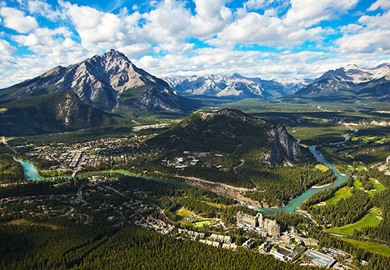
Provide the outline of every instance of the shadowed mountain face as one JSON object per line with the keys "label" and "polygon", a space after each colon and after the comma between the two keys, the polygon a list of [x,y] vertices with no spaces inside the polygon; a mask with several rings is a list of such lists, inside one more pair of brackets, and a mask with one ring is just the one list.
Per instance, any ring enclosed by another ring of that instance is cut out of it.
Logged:
{"label": "shadowed mountain face", "polygon": [[81,102],[77,95],[72,92],[69,91],[65,92],[59,92],[38,96],[15,100],[7,103],[7,111],[0,113],[0,125],[1,135],[10,136],[30,135],[47,133],[58,132],[101,127],[117,122],[114,116],[92,107]]}
{"label": "shadowed mountain face", "polygon": [[374,68],[368,69],[359,68],[357,65],[348,65],[345,67],[328,71],[318,78],[312,83],[301,89],[295,94],[296,97],[317,98],[332,101],[347,101],[349,100],[354,101],[358,98],[375,98],[384,100],[388,100],[390,97],[390,64],[383,64]]}
{"label": "shadowed mountain face", "polygon": [[180,152],[185,150],[202,152],[203,151],[207,152],[214,151],[224,153],[234,153],[240,155],[248,154],[254,151],[258,154],[261,161],[272,164],[291,163],[297,163],[304,162],[310,158],[310,154],[297,144],[295,139],[289,135],[283,125],[273,123],[252,117],[238,110],[225,109],[215,112],[197,112],[174,127],[166,132],[150,140],[148,144],[162,147],[167,150]]}
{"label": "shadowed mountain face", "polygon": [[43,95],[55,92],[64,91],[71,91],[75,93],[83,103],[106,112],[116,112],[121,111],[122,107],[144,109],[155,112],[179,112],[183,111],[182,100],[169,86],[166,82],[138,68],[123,54],[114,50],[112,50],[102,55],[96,55],[82,62],[66,67],[59,66],[35,78],[10,87],[5,89],[0,90],[0,100],[11,100]]}

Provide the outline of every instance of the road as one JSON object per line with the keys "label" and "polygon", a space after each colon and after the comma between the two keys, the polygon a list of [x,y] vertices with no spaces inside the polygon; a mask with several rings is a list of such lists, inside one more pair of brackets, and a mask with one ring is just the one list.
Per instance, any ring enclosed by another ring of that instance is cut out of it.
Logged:
{"label": "road", "polygon": [[6,140],[8,139],[4,136],[2,136],[2,143],[13,152],[16,154],[17,154],[17,150],[16,152],[10,145],[9,147],[8,140],[12,140],[10,139]]}
{"label": "road", "polygon": [[307,211],[301,209],[297,209],[296,212],[296,213],[300,214],[304,216],[310,220],[317,226],[319,226],[319,225],[312,217]]}
{"label": "road", "polygon": [[244,159],[240,159],[240,164],[236,165],[238,166],[233,167],[233,170],[236,175],[238,175],[237,171],[235,170],[238,168],[244,165],[245,164],[245,160]]}

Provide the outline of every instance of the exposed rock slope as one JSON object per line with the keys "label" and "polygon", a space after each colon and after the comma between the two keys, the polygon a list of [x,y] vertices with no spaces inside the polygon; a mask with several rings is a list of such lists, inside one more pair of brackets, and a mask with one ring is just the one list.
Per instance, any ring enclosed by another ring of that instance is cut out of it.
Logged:
{"label": "exposed rock slope", "polygon": [[163,147],[168,150],[179,151],[189,150],[201,152],[204,151],[208,152],[212,151],[224,153],[233,153],[238,155],[242,155],[254,153],[259,156],[259,161],[272,164],[293,163],[298,163],[306,161],[310,157],[304,149],[300,147],[294,138],[288,134],[283,125],[269,122],[261,119],[255,118],[237,110],[224,109],[216,112],[197,112],[181,122],[173,128],[149,141],[149,144]]}
{"label": "exposed rock slope", "polygon": [[102,55],[96,55],[81,62],[67,67],[58,66],[35,78],[10,87],[5,89],[0,90],[0,100],[12,100],[18,98],[23,98],[51,93],[61,91],[71,91],[77,94],[82,102],[107,112],[117,112],[121,106],[148,109],[153,111],[172,112],[179,112],[184,109],[181,103],[181,99],[170,87],[166,82],[156,77],[137,67],[123,54],[114,50],[112,50]]}
{"label": "exposed rock slope", "polygon": [[310,84],[298,91],[295,95],[297,97],[320,98],[329,100],[342,101],[349,100],[356,101],[356,98],[369,98],[390,99],[390,64],[382,64],[374,68],[364,69],[354,65],[350,65],[334,70],[328,71],[318,78],[311,84]]}

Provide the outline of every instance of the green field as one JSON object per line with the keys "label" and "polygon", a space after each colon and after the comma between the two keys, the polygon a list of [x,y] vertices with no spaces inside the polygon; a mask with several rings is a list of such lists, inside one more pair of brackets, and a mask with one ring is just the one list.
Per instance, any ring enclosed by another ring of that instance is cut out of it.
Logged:
{"label": "green field", "polygon": [[340,227],[333,228],[326,230],[329,232],[337,234],[349,235],[353,235],[354,230],[359,230],[363,228],[364,227],[373,227],[378,226],[381,221],[381,214],[379,209],[375,207],[370,210],[370,212],[357,222]]}
{"label": "green field", "polygon": [[353,140],[351,141],[366,144],[370,144],[368,143],[375,144],[382,144],[389,143],[390,141],[390,137],[386,137],[370,136],[358,136],[360,137],[355,137],[351,139]]}
{"label": "green field", "polygon": [[176,215],[181,216],[179,217],[185,218],[189,217],[196,214],[195,213],[195,212],[189,210],[183,207],[179,209],[176,213]]}
{"label": "green field", "polygon": [[376,192],[381,192],[385,190],[385,186],[382,184],[377,180],[373,178],[370,178],[371,183],[372,183],[374,188]]}
{"label": "green field", "polygon": [[[194,212],[184,207],[183,207],[176,211],[176,215],[180,217],[181,219],[179,222],[188,226],[194,226],[192,227],[200,228],[206,225],[210,225],[209,226],[216,224],[216,219],[204,218],[198,215]],[[182,219],[185,219],[191,216],[195,216],[191,221],[186,221],[186,222]]]}
{"label": "green field", "polygon": [[360,248],[376,254],[383,255],[389,257],[390,257],[390,247],[377,243],[362,241],[346,238],[339,238],[343,241],[348,242]]}
{"label": "green field", "polygon": [[194,226],[198,228],[202,227],[206,225],[211,225],[215,224],[214,220],[206,220],[202,221],[193,223]]}
{"label": "green field", "polygon": [[356,178],[353,184],[353,187],[357,189],[361,189],[363,186],[361,182],[358,180]]}
{"label": "green field", "polygon": [[326,166],[321,164],[316,164],[315,167],[315,169],[317,169],[323,172],[326,172],[330,169]]}
{"label": "green field", "polygon": [[349,187],[344,187],[335,192],[334,196],[326,201],[325,202],[326,205],[336,204],[340,199],[344,199],[348,198],[352,196],[351,192],[351,188]]}
{"label": "green field", "polygon": [[363,164],[360,164],[356,165],[356,170],[359,172],[363,171],[367,171],[367,169]]}

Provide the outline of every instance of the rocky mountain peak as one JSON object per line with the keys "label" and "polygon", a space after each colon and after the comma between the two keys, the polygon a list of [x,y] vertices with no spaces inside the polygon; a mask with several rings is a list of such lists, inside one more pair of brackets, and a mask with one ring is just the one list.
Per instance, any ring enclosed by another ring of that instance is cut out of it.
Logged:
{"label": "rocky mountain peak", "polygon": [[39,95],[62,91],[71,91],[77,94],[82,102],[107,112],[113,112],[117,113],[118,108],[122,106],[143,108],[154,111],[177,112],[182,110],[181,102],[173,89],[164,81],[135,66],[124,54],[118,51],[112,49],[101,55],[96,55],[76,64],[66,67],[59,66],[35,78],[14,86],[9,87],[15,89],[7,96],[3,96],[9,99]]}
{"label": "rocky mountain peak", "polygon": [[385,63],[372,68],[361,68],[354,64],[351,64],[334,70],[330,70],[326,72],[312,83],[301,89],[295,94],[297,96],[315,98],[331,100],[340,102],[342,99],[354,101],[357,97],[361,96],[373,98],[388,99],[389,95],[389,90],[390,66],[386,63]]}
{"label": "rocky mountain peak", "polygon": [[233,73],[231,77],[234,78],[245,78],[245,77],[238,73],[234,73],[234,75]]}
{"label": "rocky mountain peak", "polygon": [[355,64],[349,64],[343,68],[344,70],[359,69],[361,69]]}

